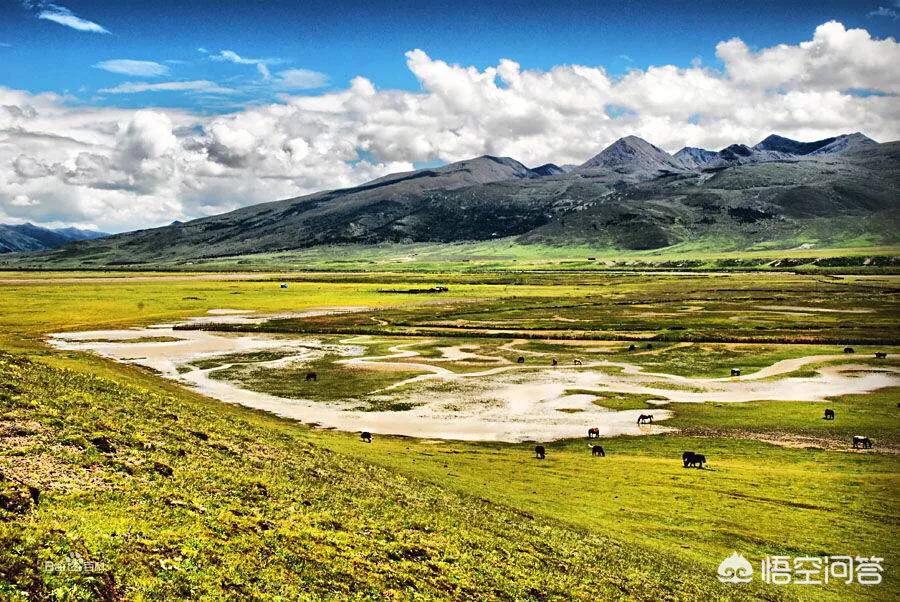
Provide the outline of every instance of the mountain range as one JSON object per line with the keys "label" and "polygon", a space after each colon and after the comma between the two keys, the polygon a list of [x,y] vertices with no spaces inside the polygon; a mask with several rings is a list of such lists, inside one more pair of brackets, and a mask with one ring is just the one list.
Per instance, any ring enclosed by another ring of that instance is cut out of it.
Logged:
{"label": "mountain range", "polygon": [[583,244],[633,250],[654,249],[692,241],[712,249],[740,249],[764,243],[809,240],[828,245],[856,239],[866,244],[896,244],[898,231],[898,188],[900,184],[900,142],[878,143],[858,132],[812,142],[799,142],[773,134],[752,147],[736,144],[717,151],[687,147],[672,155],[635,135],[621,138],[581,165],[560,167],[550,163],[533,169],[509,157],[484,156],[439,167],[388,175],[359,186],[255,205],[220,215],[71,244],[42,254],[41,260],[97,265],[187,261],[192,259],[300,249],[324,244],[400,242],[451,242],[513,237],[522,243]]}
{"label": "mountain range", "polygon": [[75,228],[50,229],[37,226],[30,223],[11,225],[0,224],[0,253],[6,253],[43,250],[55,248],[74,241],[88,240],[108,236],[105,233]]}

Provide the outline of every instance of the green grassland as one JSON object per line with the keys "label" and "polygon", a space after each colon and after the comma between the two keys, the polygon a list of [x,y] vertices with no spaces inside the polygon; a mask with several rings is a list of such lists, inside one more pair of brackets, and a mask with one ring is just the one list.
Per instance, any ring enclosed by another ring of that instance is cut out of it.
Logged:
{"label": "green grassland", "polygon": [[[897,281],[889,277],[830,278],[792,274],[675,275],[439,274],[294,274],[287,289],[278,289],[284,274],[260,274],[250,279],[155,275],[95,277],[92,273],[0,277],[0,499],[11,500],[0,513],[0,599],[307,599],[334,598],[550,600],[579,599],[706,600],[718,599],[894,600],[900,597],[900,580],[893,565],[900,506],[900,396],[898,388],[829,400],[839,419],[823,421],[822,404],[773,400],[740,404],[672,404],[674,434],[602,439],[608,457],[592,458],[585,439],[549,443],[547,461],[534,461],[530,444],[468,443],[379,436],[368,446],[354,434],[317,429],[202,397],[147,371],[82,353],[53,351],[42,342],[45,333],[151,324],[196,316],[216,307],[276,312],[343,306],[370,308],[357,313],[272,321],[255,328],[272,332],[377,336],[369,352],[416,340],[424,358],[437,357],[440,345],[474,345],[510,361],[523,351],[637,363],[649,371],[713,377],[736,363],[749,372],[784,358],[839,351],[844,341],[857,346],[856,363],[875,350],[897,351]],[[883,556],[886,580],[880,587],[724,585],[715,580],[716,565],[734,550],[757,562],[764,554]],[[96,573],[48,572],[43,564],[72,554],[104,563]],[[646,396],[606,395],[596,403],[614,409],[648,408]],[[451,286],[440,296],[378,293],[424,282]],[[710,461],[706,470],[683,469],[681,451],[702,451]],[[848,438],[860,432],[874,437],[876,449],[849,453]],[[767,311],[761,305],[815,307],[864,313]],[[334,357],[312,367],[328,379]],[[29,501],[28,485],[41,490],[38,504]],[[381,382],[345,384],[365,392]],[[655,347],[628,352],[628,340]],[[514,338],[519,347],[496,349]],[[550,358],[527,355],[527,364]]]}
{"label": "green grassland", "polygon": [[[878,278],[852,277],[838,278],[796,274],[707,274],[687,275],[665,274],[597,274],[581,278],[523,272],[516,283],[451,284],[449,292],[417,303],[413,296],[386,307],[375,316],[363,312],[298,319],[281,317],[252,327],[235,326],[233,330],[296,333],[326,333],[437,336],[491,336],[547,339],[648,340],[660,342],[750,342],[755,343],[898,344],[897,278],[888,276]],[[314,279],[297,284],[313,287]]]}
{"label": "green grassland", "polygon": [[[4,422],[28,423],[27,432],[18,432],[2,457],[4,474],[21,475],[43,492],[36,513],[3,513],[0,527],[0,594],[6,599],[242,599],[278,596],[282,599],[448,597],[459,598],[580,598],[633,596],[655,600],[674,597],[678,591],[733,598],[734,593],[694,572],[687,561],[672,554],[659,560],[655,551],[640,545],[625,546],[607,535],[451,490],[439,483],[403,474],[356,456],[362,445],[353,436],[320,434],[273,418],[183,395],[119,383],[72,371],[48,368],[3,354],[0,358],[0,379],[8,385],[1,395]],[[42,569],[46,560],[58,560],[72,553],[104,563],[99,573],[48,573]],[[89,441],[103,436],[115,450],[102,453]],[[4,496],[22,495],[14,482],[4,480]],[[647,562],[658,569],[657,575],[645,575],[640,567]]]}
{"label": "green grassland", "polygon": [[[232,256],[115,266],[122,271],[160,269],[170,271],[321,271],[358,273],[362,269],[379,272],[392,271],[408,273],[449,271],[466,273],[505,270],[601,271],[626,269],[691,270],[801,270],[811,272],[864,273],[897,272],[900,247],[882,243],[896,238],[889,223],[873,223],[857,236],[849,235],[836,240],[811,230],[799,233],[793,238],[761,242],[746,249],[743,241],[722,236],[709,236],[658,249],[639,251],[576,243],[554,244],[535,242],[524,244],[514,237],[487,241],[446,243],[385,243],[370,245],[321,245],[307,249]],[[17,269],[62,269],[83,270],[90,265],[79,259],[67,263],[64,257],[55,257],[47,264],[40,255],[32,257],[0,256],[0,268]],[[872,230],[883,230],[885,236],[872,236]]]}

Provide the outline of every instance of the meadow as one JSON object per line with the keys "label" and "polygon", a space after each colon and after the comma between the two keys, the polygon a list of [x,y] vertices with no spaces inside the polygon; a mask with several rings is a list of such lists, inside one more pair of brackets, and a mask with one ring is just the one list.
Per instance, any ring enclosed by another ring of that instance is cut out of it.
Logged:
{"label": "meadow", "polygon": [[[446,272],[474,274],[523,270],[572,273],[629,270],[677,270],[706,271],[713,270],[806,272],[811,273],[898,273],[898,245],[882,245],[880,236],[862,236],[845,238],[840,245],[823,245],[821,238],[798,236],[786,240],[761,242],[747,249],[743,240],[719,236],[687,241],[661,249],[637,251],[569,242],[564,244],[522,243],[514,237],[475,242],[318,245],[307,249],[204,258],[180,259],[116,265],[116,270],[144,272],[156,269],[185,272],[204,271],[246,271],[269,272],[325,271],[337,274],[343,273],[358,277],[361,271],[382,273],[392,271],[408,274]],[[93,259],[58,254],[0,258],[0,269],[82,270],[97,259],[99,269],[107,269],[100,254]],[[893,232],[887,222],[870,225],[885,232],[887,240],[892,240]]]}
{"label": "meadow", "polygon": [[[533,443],[458,442],[376,435],[372,444],[361,443],[358,434],[312,427],[202,396],[141,367],[113,362],[86,352],[53,350],[44,341],[48,333],[121,328],[177,321],[223,307],[273,313],[353,306],[357,312],[304,318],[284,317],[250,325],[206,324],[202,328],[296,336],[372,336],[379,353],[398,343],[417,342],[422,364],[434,360],[442,346],[477,345],[504,362],[553,356],[563,363],[594,357],[637,364],[648,371],[717,379],[737,364],[747,375],[781,360],[855,349],[852,361],[874,371],[897,368],[898,283],[892,275],[836,276],[776,273],[711,274],[506,272],[261,273],[239,274],[0,273],[0,475],[0,597],[12,599],[435,599],[586,599],[699,600],[719,599],[892,600],[900,597],[900,584],[893,561],[900,507],[900,387],[812,402],[771,399],[741,403],[675,403],[665,425],[679,430],[661,435],[604,437],[605,458],[591,458],[586,437],[547,443],[547,460],[533,460]],[[718,583],[715,567],[735,550],[758,564],[763,555],[818,556],[848,554],[885,558],[882,585],[785,586]],[[321,397],[363,396],[409,374],[346,375],[329,356],[311,368],[338,383]],[[254,374],[251,360],[273,360],[276,356],[251,357],[238,376],[265,390],[306,386],[279,374]],[[605,394],[596,403],[614,409],[651,409],[647,395]],[[48,571],[45,565],[74,555],[102,563],[95,572]],[[681,451],[700,450],[710,461],[703,471],[682,468]],[[853,453],[848,439],[863,432],[875,439],[875,449]],[[448,286],[440,295],[389,292],[426,286]],[[447,368],[464,372],[488,366],[450,362]],[[822,407],[836,408],[838,420],[822,421]],[[892,354],[879,364],[870,356],[877,350]],[[797,371],[813,375],[819,364]],[[28,486],[41,492],[36,504]]]}

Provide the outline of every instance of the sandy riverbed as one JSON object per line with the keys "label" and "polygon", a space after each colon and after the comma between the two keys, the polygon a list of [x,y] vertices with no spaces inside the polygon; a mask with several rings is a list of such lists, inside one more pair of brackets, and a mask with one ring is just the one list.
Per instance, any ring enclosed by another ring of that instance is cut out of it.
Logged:
{"label": "sandy riverbed", "polygon": [[[827,397],[871,391],[900,384],[900,374],[892,368],[875,370],[870,366],[847,364],[821,368],[816,376],[776,378],[810,364],[847,358],[842,355],[819,355],[781,361],[754,373],[735,378],[695,378],[648,372],[627,362],[587,361],[581,366],[518,365],[499,358],[496,366],[481,371],[457,373],[445,367],[447,362],[469,359],[498,359],[474,353],[473,347],[439,347],[440,357],[407,361],[420,355],[415,348],[422,340],[394,345],[385,356],[366,355],[368,337],[351,337],[329,345],[316,338],[256,333],[224,333],[195,330],[175,330],[170,326],[54,334],[49,343],[60,349],[90,351],[115,360],[145,366],[213,398],[266,411],[303,422],[344,430],[447,439],[510,441],[547,441],[584,435],[588,427],[599,427],[602,436],[651,434],[672,430],[664,425],[638,426],[635,419],[644,410],[610,411],[594,403],[606,392],[654,395],[660,406],[670,402],[741,402],[759,400],[823,401]],[[415,369],[424,373],[374,393],[393,402],[408,403],[414,407],[406,411],[359,411],[356,404],[289,399],[242,388],[239,384],[210,377],[213,368],[201,369],[189,363],[228,354],[278,350],[288,356],[255,365],[272,368],[297,365],[335,353],[345,358],[338,361],[362,369],[405,371]],[[216,309],[193,322],[252,322],[271,317]],[[327,308],[293,316],[312,316],[358,308]],[[135,342],[140,338],[165,336],[177,341]],[[655,421],[665,420],[671,413],[661,408],[653,411]],[[508,351],[518,351],[515,340],[502,347]]]}

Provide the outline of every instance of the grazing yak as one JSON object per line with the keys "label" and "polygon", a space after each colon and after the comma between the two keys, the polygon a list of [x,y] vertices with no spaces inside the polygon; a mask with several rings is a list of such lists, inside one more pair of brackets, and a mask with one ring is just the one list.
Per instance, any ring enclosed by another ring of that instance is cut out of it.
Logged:
{"label": "grazing yak", "polygon": [[630,352],[632,352],[636,351],[636,347],[635,344],[630,344],[628,348],[629,353]]}
{"label": "grazing yak", "polygon": [[536,459],[540,459],[541,460],[545,459],[545,447],[541,445],[537,445],[534,449]]}
{"label": "grazing yak", "polygon": [[850,354],[855,353],[855,352],[854,348],[850,347],[845,347],[842,351],[846,354]]}
{"label": "grazing yak", "polygon": [[690,467],[694,467],[702,469],[704,464],[706,463],[706,459],[704,455],[691,452],[684,452],[682,457],[684,466],[686,468]]}
{"label": "grazing yak", "polygon": [[602,446],[597,445],[593,445],[592,447],[591,445],[591,450],[592,456],[599,457],[605,457],[605,452]]}
{"label": "grazing yak", "polygon": [[592,438],[599,438],[599,428],[595,427],[589,428],[587,437]]}
{"label": "grazing yak", "polygon": [[583,364],[581,360],[577,359],[576,358],[573,362],[573,364],[579,366]]}
{"label": "grazing yak", "polygon": [[315,372],[308,372],[305,377],[305,381],[308,382],[317,382],[317,373]]}
{"label": "grazing yak", "polygon": [[519,356],[517,359],[517,363],[519,364],[523,364],[525,363],[525,359],[523,356]]}
{"label": "grazing yak", "polygon": [[872,443],[869,437],[865,436],[853,436],[852,445],[854,449],[859,448],[868,449],[872,447]]}
{"label": "grazing yak", "polygon": [[558,365],[558,361],[556,358],[552,358],[551,363],[554,367]]}
{"label": "grazing yak", "polygon": [[652,423],[653,421],[653,415],[647,414],[648,415],[642,414],[638,416],[637,423],[638,424]]}
{"label": "grazing yak", "polygon": [[875,354],[874,354],[876,359],[886,359],[887,357],[887,353],[885,352],[875,352]]}
{"label": "grazing yak", "polygon": [[372,441],[372,434],[369,432],[363,431],[361,434],[361,440],[367,443],[371,443]]}
{"label": "grazing yak", "polygon": [[824,415],[823,419],[828,420],[834,420],[835,418],[835,413],[833,409],[825,409],[824,411]]}
{"label": "grazing yak", "polygon": [[741,376],[741,371],[740,369],[732,368],[730,372],[732,377],[737,377]]}
{"label": "grazing yak", "polygon": [[647,343],[645,348],[648,350],[652,350],[654,348],[652,343]]}

